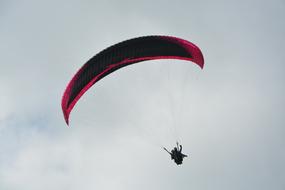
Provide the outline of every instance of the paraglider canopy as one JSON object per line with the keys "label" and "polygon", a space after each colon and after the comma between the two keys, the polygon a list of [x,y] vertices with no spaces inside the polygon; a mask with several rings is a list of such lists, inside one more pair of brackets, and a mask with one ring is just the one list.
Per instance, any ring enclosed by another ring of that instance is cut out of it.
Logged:
{"label": "paraglider canopy", "polygon": [[201,50],[197,46],[190,42],[180,38],[168,36],[146,36],[144,37],[139,37],[124,41],[109,47],[93,57],[82,66],[73,77],[67,86],[63,96],[61,105],[66,123],[69,124],[69,115],[75,105],[80,98],[91,86],[104,77],[117,70],[125,66],[143,61],[159,59],[177,59],[190,61],[196,64],[203,69],[204,61]]}

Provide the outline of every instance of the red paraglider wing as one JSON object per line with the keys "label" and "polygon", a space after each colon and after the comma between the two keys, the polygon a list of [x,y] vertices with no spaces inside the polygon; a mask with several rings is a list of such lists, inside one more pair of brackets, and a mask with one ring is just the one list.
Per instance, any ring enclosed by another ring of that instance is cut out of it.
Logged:
{"label": "red paraglider wing", "polygon": [[69,115],[75,105],[80,98],[91,86],[104,77],[109,74],[125,66],[143,61],[159,59],[177,59],[191,61],[203,68],[204,62],[203,56],[201,50],[194,44],[183,39],[167,36],[145,36],[124,41],[114,45],[102,51],[93,57],[79,69],[67,86],[62,99],[62,109],[66,123],[69,124]]}

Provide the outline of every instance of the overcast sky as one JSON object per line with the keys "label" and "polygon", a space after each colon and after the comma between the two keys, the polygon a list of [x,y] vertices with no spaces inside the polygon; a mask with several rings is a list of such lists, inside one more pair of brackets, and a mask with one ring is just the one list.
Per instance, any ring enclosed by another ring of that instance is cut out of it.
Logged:
{"label": "overcast sky", "polygon": [[[142,189],[221,190],[269,190],[285,190],[285,67],[284,63],[285,57],[285,0],[249,0],[229,1],[224,0],[138,1],[132,0],[94,1],[18,0],[0,0],[0,190],[77,190],[112,189],[125,190]],[[187,61],[166,60],[162,61],[150,61],[124,68],[110,75],[99,82],[88,91],[78,103],[71,114],[71,125],[66,127],[60,105],[61,97],[68,82],[79,67],[102,49],[126,39],[146,35],[169,35],[184,38],[198,45],[204,54],[205,66],[203,70]],[[189,155],[181,166],[176,166],[161,146],[172,148],[177,140],[183,144],[183,151]]]}

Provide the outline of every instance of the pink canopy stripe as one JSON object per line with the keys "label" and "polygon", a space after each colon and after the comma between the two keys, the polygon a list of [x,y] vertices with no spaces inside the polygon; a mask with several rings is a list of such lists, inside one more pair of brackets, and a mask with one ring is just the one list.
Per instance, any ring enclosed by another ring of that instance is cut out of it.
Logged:
{"label": "pink canopy stripe", "polygon": [[146,36],[132,39],[116,44],[104,50],[96,55],[80,68],[71,80],[67,86],[62,98],[62,103],[61,105],[66,123],[69,124],[69,115],[75,105],[82,96],[91,86],[104,77],[113,72],[125,66],[143,61],[161,59],[174,59],[190,61],[198,65],[202,69],[204,65],[204,59],[201,51],[197,46],[190,42],[176,37],[164,36]]}

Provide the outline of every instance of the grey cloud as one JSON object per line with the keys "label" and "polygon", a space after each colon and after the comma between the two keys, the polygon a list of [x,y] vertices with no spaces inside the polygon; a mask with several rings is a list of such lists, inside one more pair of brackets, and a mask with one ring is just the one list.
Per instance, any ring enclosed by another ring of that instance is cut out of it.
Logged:
{"label": "grey cloud", "polygon": [[[1,28],[0,33],[0,83],[1,87],[0,100],[0,189],[72,189],[236,189],[284,189],[284,161],[285,157],[284,124],[284,46],[284,1],[262,1],[174,1],[45,1],[5,2],[0,15]],[[150,34],[164,34],[182,37],[194,42],[201,48],[205,56],[205,69],[201,71],[193,65],[175,61],[158,61],[134,65],[114,73],[97,84],[81,99],[71,116],[71,127],[66,127],[60,108],[61,96],[68,81],[80,66],[96,53],[110,45],[128,38]],[[185,151],[190,156],[180,168],[174,165],[160,146],[172,147],[176,139],[181,140]]]}

